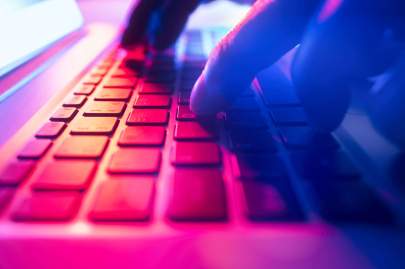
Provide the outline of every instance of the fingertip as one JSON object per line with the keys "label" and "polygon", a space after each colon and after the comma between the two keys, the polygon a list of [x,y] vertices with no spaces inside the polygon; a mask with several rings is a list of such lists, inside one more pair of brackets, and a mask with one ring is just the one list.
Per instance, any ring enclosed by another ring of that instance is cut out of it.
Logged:
{"label": "fingertip", "polygon": [[217,88],[213,85],[211,83],[207,83],[206,79],[206,75],[203,73],[198,79],[193,88],[190,99],[190,108],[192,112],[199,116],[211,116],[216,114],[229,105],[226,98],[221,94],[221,90]]}

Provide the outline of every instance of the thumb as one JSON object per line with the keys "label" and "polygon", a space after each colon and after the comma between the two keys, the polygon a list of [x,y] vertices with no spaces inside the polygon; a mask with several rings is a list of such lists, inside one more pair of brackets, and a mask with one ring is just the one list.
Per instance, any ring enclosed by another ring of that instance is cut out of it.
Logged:
{"label": "thumb", "polygon": [[255,75],[260,71],[276,61],[299,42],[306,25],[317,5],[318,0],[303,1],[299,0],[285,1],[258,0],[245,17],[216,47],[211,54],[204,70],[194,86],[191,96],[191,110],[200,115],[207,115],[214,114],[231,105],[233,100],[244,90],[248,88]]}

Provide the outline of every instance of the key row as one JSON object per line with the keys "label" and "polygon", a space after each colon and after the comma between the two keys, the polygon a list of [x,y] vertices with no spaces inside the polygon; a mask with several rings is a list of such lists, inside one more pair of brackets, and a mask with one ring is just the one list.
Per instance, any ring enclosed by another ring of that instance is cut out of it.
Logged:
{"label": "key row", "polygon": [[[304,218],[302,211],[298,205],[282,163],[276,155],[264,155],[260,157],[256,155],[242,155],[238,157],[239,167],[239,177],[245,199],[247,216],[253,220],[300,220]],[[227,218],[224,210],[225,192],[222,189],[224,184],[215,179],[222,177],[220,171],[212,168],[197,168],[189,169],[177,168],[173,182],[172,199],[169,204],[168,213],[169,217],[174,220],[217,220]],[[331,174],[319,174],[320,178],[314,186],[314,192],[320,204],[320,212],[326,219],[337,221],[341,220],[383,222],[389,221],[392,217],[389,211],[374,192],[363,183],[347,170],[341,170],[342,175],[347,172],[350,177],[345,180],[331,180]],[[32,188],[40,190],[81,190],[86,189],[96,168],[95,161],[63,161],[55,160],[51,165],[47,166],[33,183]],[[123,172],[130,158],[138,160],[142,154],[143,162],[158,163],[157,155],[149,151],[137,151],[137,153],[126,151],[118,153],[120,157],[114,160],[116,171]],[[114,204],[122,199],[130,199],[130,197],[122,198],[120,191],[121,187],[112,183],[112,187],[101,187],[106,188],[99,203],[104,204],[109,210],[115,211],[110,207],[128,205],[123,203]],[[8,180],[15,183],[17,179],[10,179],[10,174],[18,172],[21,179],[32,170],[33,163],[29,162],[14,164],[8,171]],[[113,218],[107,212],[94,214],[94,220],[145,220],[136,214],[124,215],[121,219],[116,211]],[[0,204],[4,205],[12,195],[12,188],[1,188],[0,195]],[[37,209],[46,215],[44,219],[63,220],[71,214],[63,214],[63,218],[55,212],[50,213],[44,209]],[[121,191],[131,192],[136,190],[146,188],[144,195],[148,194],[153,180],[148,183],[142,183],[138,188],[131,189],[125,184]],[[36,213],[27,217],[26,204],[22,204],[24,214],[20,214],[16,219],[41,220]],[[59,195],[41,193],[40,197],[48,197],[55,200]],[[65,200],[56,202],[50,206],[65,204]],[[127,182],[138,182],[139,178],[132,178]],[[314,176],[307,174],[308,180],[315,180]],[[150,164],[142,163],[140,167],[144,169]],[[97,213],[102,211],[103,206],[98,205]],[[2,179],[4,183],[7,173],[3,172]],[[106,193],[110,192],[111,197],[106,199]],[[145,200],[142,205],[150,205]],[[356,194],[348,196],[347,192]],[[30,206],[32,211],[36,206]],[[150,187],[141,187],[145,184]],[[71,196],[77,197],[77,193]],[[120,180],[110,182],[121,182]],[[37,192],[31,195],[36,196]]]}
{"label": "key row", "polygon": [[[84,117],[74,124],[72,128],[72,134],[106,134],[110,135],[114,131],[117,121],[115,118],[106,118],[109,117],[118,117],[122,116],[126,108],[126,104],[122,102],[115,102],[95,102],[82,113]],[[36,138],[46,138],[53,139],[59,136],[67,126],[65,123],[70,122],[79,111],[74,108],[60,108],[51,118],[51,122],[46,123],[36,134]],[[169,113],[167,110],[157,109],[150,110],[146,109],[137,109],[132,112],[127,121],[127,125],[167,125]]]}
{"label": "key row", "polygon": [[[177,221],[215,221],[227,219],[227,198],[224,184],[220,170],[214,169],[200,168],[202,169],[177,169],[174,174],[167,214],[170,219]],[[109,179],[103,182],[99,187],[96,198],[88,216],[95,221],[142,221],[150,219],[152,214],[154,194],[154,178],[141,177],[143,178],[123,178],[119,180]],[[247,216],[253,220],[300,220],[301,214],[287,187],[279,187],[286,182],[244,181],[242,187],[245,198]],[[59,221],[64,221],[73,217],[79,208],[81,196],[79,193],[67,192],[52,193],[42,192],[33,192],[31,196],[21,201],[11,215],[15,220],[24,221],[38,221],[42,220]]]}
{"label": "key row", "polygon": [[[91,137],[91,135],[112,135],[117,126],[118,122],[116,118],[103,117],[89,118],[82,118],[74,124],[71,129],[71,134],[76,135],[90,135],[90,137],[74,136],[68,137],[56,151],[55,158],[100,158],[106,148],[108,141],[108,137]],[[128,130],[124,130],[120,137],[119,144],[125,146],[148,145],[162,145],[165,137],[165,131],[161,128],[129,128]],[[195,140],[215,140],[216,136],[216,131],[207,126],[207,128],[196,122],[178,122],[175,127],[174,134],[175,139],[180,141]],[[128,119],[128,124],[141,125],[168,123],[168,111],[159,109],[155,110],[141,109],[138,114],[136,109],[131,114]],[[40,159],[48,151],[52,144],[52,141],[47,139],[35,139],[27,144],[17,156],[21,159]],[[64,123],[56,122],[50,122],[40,129],[36,136],[40,138],[53,138],[59,135],[66,126]]]}
{"label": "key row", "polygon": [[[226,220],[227,214],[226,195],[221,170],[204,168],[195,170],[179,169],[175,171],[173,180],[172,193],[167,210],[167,214],[170,219],[178,221]],[[89,218],[95,221],[145,221],[152,217],[155,192],[155,178],[148,177],[128,178],[112,179],[107,179],[98,187],[95,199],[88,214]],[[82,193],[67,191],[54,193],[44,192],[33,192],[27,197],[18,201],[16,207],[12,209],[12,219],[19,221],[67,221],[75,216],[81,204]],[[12,196],[4,191],[0,193],[0,199],[10,199],[6,195]],[[89,169],[93,167],[83,167]]]}
{"label": "key row", "polygon": [[[173,88],[164,84],[160,84],[144,83],[139,90],[139,94],[134,104],[134,107],[139,108],[170,108],[171,100],[167,94],[171,94],[173,92]],[[87,84],[86,86],[81,86],[74,91],[74,95],[68,98],[64,103],[62,108],[56,112],[51,119],[54,121],[70,121],[74,116],[76,112],[75,108],[80,108],[87,100],[87,96],[91,94],[94,90],[94,88],[89,88]],[[94,98],[95,101],[117,101],[128,102],[132,94],[132,89],[118,87],[114,88],[104,88],[99,90],[96,94]]]}
{"label": "key row", "polygon": [[[109,142],[108,137],[102,136],[70,136],[62,142],[62,144],[54,151],[54,159],[47,164],[43,172],[38,178],[40,180],[59,182],[63,176],[70,177],[65,181],[74,184],[76,179],[82,182],[91,177],[90,169],[93,172],[96,160],[102,157],[105,150]],[[126,148],[125,147],[117,150],[110,158],[107,168],[107,173],[118,174],[143,174],[158,173],[160,169],[161,159],[161,152],[159,148]],[[171,149],[170,160],[172,164],[179,167],[188,166],[217,166],[221,164],[221,153],[218,145],[212,142],[175,142]],[[17,186],[24,180],[29,177],[36,165],[35,161],[22,159],[9,163],[0,174],[0,186]],[[128,140],[128,134],[124,132],[123,134]],[[74,174],[75,171],[82,174],[80,175]],[[73,171],[68,171],[70,166]],[[82,171],[90,171],[87,174]],[[160,142],[162,141],[162,137],[160,137]]]}

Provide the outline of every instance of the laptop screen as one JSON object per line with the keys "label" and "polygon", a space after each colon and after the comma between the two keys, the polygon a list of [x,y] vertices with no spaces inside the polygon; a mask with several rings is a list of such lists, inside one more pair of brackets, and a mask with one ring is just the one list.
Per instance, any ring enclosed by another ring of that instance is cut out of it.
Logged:
{"label": "laptop screen", "polygon": [[80,27],[82,20],[80,12],[76,4],[73,0],[0,0],[0,34],[1,38],[0,49],[0,77],[7,73],[31,58],[40,52],[50,44],[76,29]]}

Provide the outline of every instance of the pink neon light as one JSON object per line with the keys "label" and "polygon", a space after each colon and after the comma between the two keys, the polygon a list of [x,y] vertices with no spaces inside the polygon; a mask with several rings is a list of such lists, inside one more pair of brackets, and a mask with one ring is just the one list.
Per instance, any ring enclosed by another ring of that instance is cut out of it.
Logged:
{"label": "pink neon light", "polygon": [[342,0],[327,0],[323,6],[318,18],[320,22],[325,20],[335,13],[342,3]]}

